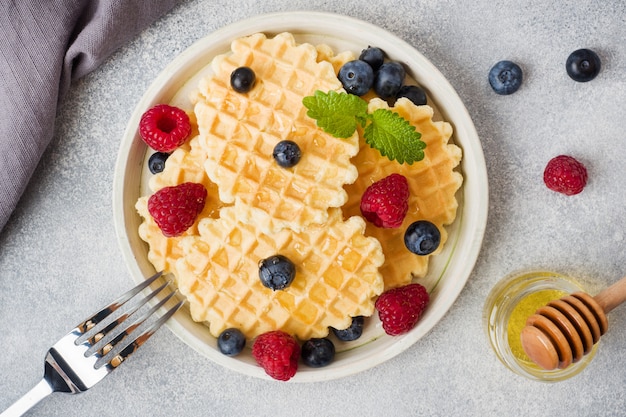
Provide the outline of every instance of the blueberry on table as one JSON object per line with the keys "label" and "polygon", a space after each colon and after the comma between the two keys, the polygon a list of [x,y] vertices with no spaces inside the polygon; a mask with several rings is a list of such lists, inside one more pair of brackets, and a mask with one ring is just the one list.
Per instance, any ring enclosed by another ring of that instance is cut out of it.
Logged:
{"label": "blueberry on table", "polygon": [[567,59],[566,64],[566,70],[568,75],[574,80],[580,82],[585,82],[590,81],[596,77],[599,73],[601,68],[601,61],[598,55],[594,51],[582,48],[584,49],[579,49],[571,53]]}
{"label": "blueberry on table", "polygon": [[315,368],[323,367],[329,365],[334,360],[335,352],[335,346],[328,338],[314,338],[307,341],[302,345],[301,352],[301,357],[303,361],[307,366]]}
{"label": "blueberry on table", "polygon": [[367,62],[371,67],[374,71],[378,70],[383,63],[385,58],[385,54],[383,50],[377,47],[368,46],[368,48],[364,49],[359,56],[359,60]]}
{"label": "blueberry on table", "polygon": [[300,161],[301,155],[301,151],[299,147],[295,142],[288,140],[282,140],[275,145],[273,152],[273,156],[278,165],[285,168],[289,168],[294,166]]}
{"label": "blueberry on table", "polygon": [[360,60],[353,60],[344,64],[340,69],[338,74],[338,78],[346,92],[359,96],[366,94],[372,87],[374,80],[374,72],[371,66],[367,62]]}
{"label": "blueberry on table", "polygon": [[357,339],[362,335],[364,324],[364,316],[357,316],[352,319],[352,323],[348,328],[339,330],[331,327],[332,332],[338,340],[345,341],[353,341]]}
{"label": "blueberry on table", "polygon": [[264,286],[273,290],[281,290],[288,287],[292,282],[295,277],[296,272],[295,265],[285,256],[278,254],[269,257],[260,261],[259,266],[259,278]]}
{"label": "blueberry on table", "polygon": [[397,94],[396,93],[396,98],[406,97],[417,106],[424,105],[427,103],[427,97],[425,91],[421,87],[414,85],[403,85],[399,90]]}
{"label": "blueberry on table", "polygon": [[256,79],[255,73],[251,68],[247,67],[239,67],[231,73],[230,80],[232,88],[236,91],[240,93],[246,93],[251,90],[255,83]]}
{"label": "blueberry on table", "polygon": [[491,69],[488,76],[489,82],[495,93],[502,95],[508,95],[517,91],[522,84],[523,74],[522,69],[515,63],[507,60],[503,60],[495,64]]}
{"label": "blueberry on table", "polygon": [[148,165],[149,169],[152,174],[156,174],[162,172],[165,166],[165,162],[170,154],[163,152],[154,152],[150,157],[148,161]]}
{"label": "blueberry on table", "polygon": [[404,67],[398,62],[394,61],[390,61],[381,65],[381,66],[376,73],[374,81],[374,90],[379,97],[383,99],[387,99],[394,98],[403,84],[406,73]]}
{"label": "blueberry on table", "polygon": [[441,238],[441,235],[439,230],[433,223],[426,220],[419,220],[410,225],[405,232],[404,239],[405,245],[409,251],[418,255],[427,255],[435,251],[439,246]]}
{"label": "blueberry on table", "polygon": [[217,342],[218,348],[222,354],[229,356],[235,356],[239,354],[243,349],[245,347],[246,341],[245,337],[241,331],[234,328],[230,328],[223,331],[219,336]]}

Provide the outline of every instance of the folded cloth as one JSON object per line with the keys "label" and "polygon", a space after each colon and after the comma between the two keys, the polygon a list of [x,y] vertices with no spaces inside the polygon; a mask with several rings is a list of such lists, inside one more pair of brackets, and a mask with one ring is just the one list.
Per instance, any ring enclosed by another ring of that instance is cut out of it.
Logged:
{"label": "folded cloth", "polygon": [[144,28],[173,7],[179,0],[3,0],[0,7],[0,232],[15,208],[45,149],[53,136],[57,105],[70,86],[71,82],[93,70],[121,45],[136,35]]}

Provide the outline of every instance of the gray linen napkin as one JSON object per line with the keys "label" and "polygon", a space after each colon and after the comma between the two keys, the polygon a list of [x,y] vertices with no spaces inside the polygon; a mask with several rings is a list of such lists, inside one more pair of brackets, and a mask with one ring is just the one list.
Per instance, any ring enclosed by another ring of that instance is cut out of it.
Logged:
{"label": "gray linen napkin", "polygon": [[0,231],[4,228],[53,134],[57,105],[70,86],[71,82],[95,69],[116,49],[174,6],[179,0],[1,0],[0,5]]}

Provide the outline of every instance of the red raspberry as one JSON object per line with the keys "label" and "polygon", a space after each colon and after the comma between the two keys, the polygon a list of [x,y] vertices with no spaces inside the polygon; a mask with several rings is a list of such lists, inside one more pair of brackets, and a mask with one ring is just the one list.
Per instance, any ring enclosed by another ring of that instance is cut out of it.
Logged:
{"label": "red raspberry", "polygon": [[390,289],[381,294],[374,305],[378,311],[383,328],[387,334],[394,336],[406,333],[416,325],[429,302],[429,295],[426,289],[421,284],[413,283],[401,287]]}
{"label": "red raspberry", "polygon": [[188,116],[185,111],[179,108],[165,104],[160,104],[151,108],[144,113],[141,118],[139,128],[140,135],[146,144],[156,151],[170,153],[185,142],[191,132],[191,124]]}
{"label": "red raspberry", "polygon": [[399,174],[392,174],[368,186],[361,199],[360,209],[364,218],[378,227],[387,228],[397,228],[401,225],[408,210],[408,204],[409,192],[408,183],[405,177]]}
{"label": "red raspberry", "polygon": [[151,196],[148,201],[148,210],[161,230],[164,236],[169,237],[179,236],[192,226],[196,219],[199,213],[203,210],[207,195],[207,189],[201,184],[189,182],[178,185],[169,187],[165,187],[159,190]]}
{"label": "red raspberry", "polygon": [[586,185],[587,179],[587,171],[584,165],[572,157],[565,155],[559,155],[549,161],[544,171],[544,182],[548,188],[554,191],[568,195],[574,195],[580,193]]}
{"label": "red raspberry", "polygon": [[268,375],[277,380],[286,381],[295,375],[298,367],[298,362],[300,355],[300,347],[296,340],[288,334],[282,331],[276,330],[259,335],[254,342],[252,346],[252,354],[256,361],[265,371]]}

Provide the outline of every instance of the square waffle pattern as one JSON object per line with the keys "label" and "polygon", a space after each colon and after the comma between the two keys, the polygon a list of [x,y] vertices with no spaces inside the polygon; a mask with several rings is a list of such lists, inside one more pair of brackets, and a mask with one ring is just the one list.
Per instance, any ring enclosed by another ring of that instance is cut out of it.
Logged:
{"label": "square waffle pattern", "polygon": [[[220,200],[227,204],[239,203],[243,222],[253,222],[265,232],[276,232],[285,227],[298,231],[310,224],[320,224],[327,220],[329,208],[342,206],[348,198],[343,186],[356,180],[358,172],[350,160],[359,151],[358,134],[346,139],[338,139],[318,129],[314,120],[308,117],[302,99],[317,91],[342,90],[332,64],[327,61],[318,61],[318,50],[310,44],[297,45],[291,33],[283,33],[271,38],[257,34],[234,41],[231,46],[232,52],[215,58],[212,65],[214,74],[201,81],[194,109],[197,118],[201,144],[207,156],[204,166],[209,178],[218,185]],[[294,168],[282,168],[271,158],[274,147],[280,140],[295,141],[301,149],[302,158]],[[235,92],[230,86],[230,76],[233,70],[242,66],[248,66],[255,72],[256,82],[252,90],[244,94]]]}
{"label": "square waffle pattern", "polygon": [[[195,224],[182,235],[187,236],[197,234],[197,226],[199,219],[207,217],[212,218],[218,217],[219,209],[223,204],[217,198],[217,186],[210,181],[203,168],[203,162],[207,157],[198,143],[198,137],[196,136],[174,151],[168,158],[163,171],[150,177],[149,187],[154,192],[164,187],[177,185],[186,182],[193,182],[203,184],[207,190],[207,199],[204,208]],[[148,258],[158,271],[163,271],[167,273],[175,273],[174,269],[176,260],[183,255],[179,244],[182,237],[166,238],[148,211],[147,204],[149,197],[145,196],[138,199],[135,206],[136,210],[144,220],[138,230],[138,235],[149,245]]]}
{"label": "square waffle pattern", "polygon": [[[183,256],[177,261],[178,285],[181,292],[189,299],[191,315],[194,320],[207,323],[211,334],[217,337],[224,330],[231,327],[239,328],[249,339],[268,331],[280,329],[304,340],[328,335],[329,326],[341,329],[348,327],[353,316],[373,314],[374,298],[382,292],[384,285],[379,269],[384,260],[380,243],[375,239],[364,236],[365,223],[361,217],[352,217],[343,222],[341,209],[332,209],[325,225],[309,225],[300,233],[286,228],[274,234],[266,234],[253,225],[239,221],[239,206],[223,207],[219,219],[205,219],[199,225],[199,236],[187,237],[181,241]],[[287,289],[274,291],[263,286],[259,278],[259,261],[276,254],[283,254],[296,265],[296,277]]]}
{"label": "square waffle pattern", "polygon": [[[433,121],[434,110],[429,106],[416,106],[407,99],[402,97],[390,109],[408,120],[422,134],[421,138],[426,144],[424,159],[411,165],[398,163],[380,155],[378,151],[370,147],[361,140],[361,150],[353,160],[359,171],[359,178],[352,184],[345,187],[350,197],[348,202],[343,208],[345,216],[360,215],[360,199],[366,189],[373,183],[393,173],[398,173],[406,176],[410,191],[409,210],[401,226],[396,229],[379,228],[368,222],[366,234],[375,237],[381,242],[385,256],[385,263],[381,269],[385,282],[386,289],[407,284],[416,278],[422,277],[427,273],[429,258],[440,252],[447,239],[447,232],[444,226],[454,222],[458,205],[455,194],[462,185],[463,177],[456,169],[460,162],[462,155],[460,147],[448,142],[453,132],[450,123],[439,121]],[[441,242],[438,250],[428,256],[418,256],[408,251],[404,244],[404,232],[410,224],[418,220],[428,220],[436,225],[441,233]],[[388,103],[374,97],[369,104],[370,113],[379,108],[389,108]]]}
{"label": "square waffle pattern", "polygon": [[[364,143],[359,131],[349,139],[338,139],[323,132],[307,114],[301,99],[317,91],[342,90],[336,74],[342,64],[354,58],[350,51],[336,55],[325,45],[296,44],[292,35],[285,32],[269,39],[261,33],[233,41],[230,53],[213,58],[213,74],[200,81],[190,117],[194,124],[194,137],[170,155],[162,172],[150,178],[149,186],[152,191],[186,182],[202,183],[208,190],[207,202],[196,223],[181,236],[166,239],[147,211],[147,197],[140,197],[135,208],[144,219],[138,235],[149,244],[148,258],[156,269],[174,274],[181,293],[187,298],[193,320],[205,323],[214,337],[230,326],[240,329],[250,339],[268,331],[280,329],[304,340],[328,335],[329,327],[348,328],[354,316],[370,316],[374,311],[374,300],[385,289],[403,285],[427,273],[429,257],[416,256],[404,248],[403,232],[414,220],[428,219],[440,228],[443,246],[448,236],[444,226],[453,222],[458,205],[455,196],[463,180],[457,169],[462,151],[449,141],[453,130],[448,123],[433,120],[433,108],[415,105],[402,98],[391,108],[412,123],[427,144],[424,160],[408,165],[391,161]],[[410,187],[409,213],[399,229],[380,229],[364,221],[359,210],[361,195],[370,184],[395,172],[406,176]],[[264,287],[259,278],[259,261],[275,254],[285,255],[296,265],[296,278],[288,288],[276,291]],[[302,159],[294,168],[280,168],[272,159],[273,146],[284,138],[297,142],[302,151]],[[246,94],[235,93],[230,86],[230,73],[239,66],[251,66],[257,76],[256,86]],[[376,98],[370,100],[369,111],[390,106]]]}

